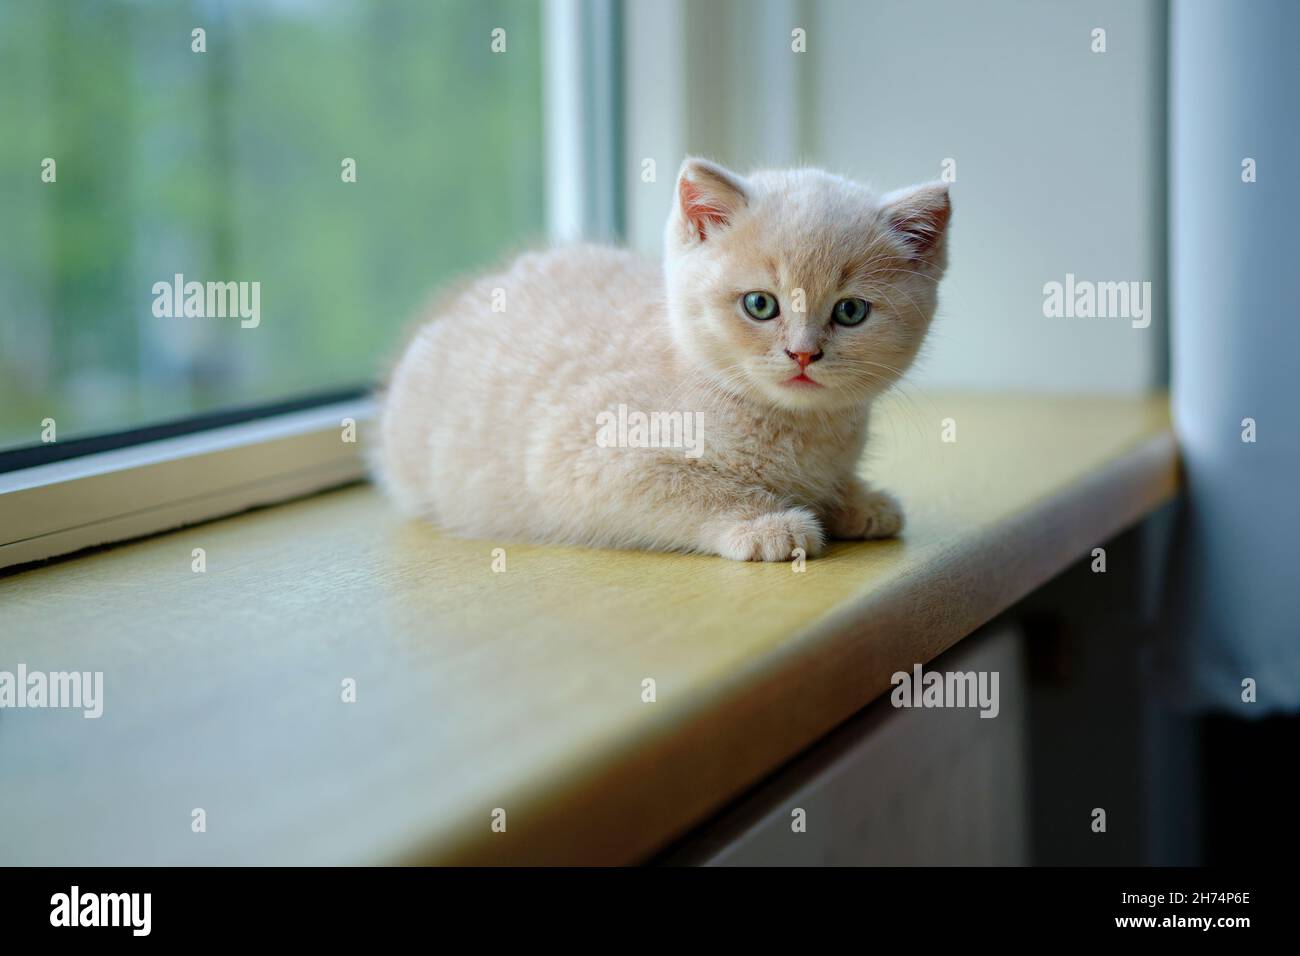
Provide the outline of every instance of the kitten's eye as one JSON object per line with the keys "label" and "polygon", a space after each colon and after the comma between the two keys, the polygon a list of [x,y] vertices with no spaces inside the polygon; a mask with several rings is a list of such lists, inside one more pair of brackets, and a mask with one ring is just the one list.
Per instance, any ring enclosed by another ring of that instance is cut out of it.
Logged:
{"label": "kitten's eye", "polygon": [[835,305],[833,311],[833,320],[838,324],[845,326],[853,326],[860,325],[868,317],[872,304],[862,299],[857,297],[841,299]]}
{"label": "kitten's eye", "polygon": [[746,293],[742,300],[743,307],[746,313],[755,320],[764,321],[775,318],[779,313],[779,303],[775,296],[761,291]]}

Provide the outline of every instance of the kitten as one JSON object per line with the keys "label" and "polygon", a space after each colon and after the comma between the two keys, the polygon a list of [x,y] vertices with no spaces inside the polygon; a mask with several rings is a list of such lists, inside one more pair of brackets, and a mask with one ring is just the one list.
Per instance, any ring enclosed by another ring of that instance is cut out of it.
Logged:
{"label": "kitten", "polygon": [[877,198],[862,185],[813,169],[738,175],[707,161],[688,158],[681,168],[666,230],[663,266],[612,248],[580,246],[522,255],[505,272],[474,281],[435,313],[406,348],[383,399],[375,471],[403,509],[429,518],[451,532],[475,537],[711,553],[738,560],[789,561],[797,548],[814,557],[828,536],[859,539],[894,536],[904,524],[898,502],[857,478],[871,402],[893,384],[914,359],[935,311],[937,286],[946,266],[946,235],[951,209],[946,185],[932,183]]}

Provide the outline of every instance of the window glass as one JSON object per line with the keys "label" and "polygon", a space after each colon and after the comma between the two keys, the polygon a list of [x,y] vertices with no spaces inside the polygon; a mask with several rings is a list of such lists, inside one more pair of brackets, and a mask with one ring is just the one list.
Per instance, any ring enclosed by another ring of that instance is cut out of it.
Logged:
{"label": "window glass", "polygon": [[37,443],[51,418],[58,440],[371,381],[428,293],[449,276],[486,265],[543,235],[539,9],[533,0],[204,0],[107,0],[96,2],[0,3],[0,448]]}

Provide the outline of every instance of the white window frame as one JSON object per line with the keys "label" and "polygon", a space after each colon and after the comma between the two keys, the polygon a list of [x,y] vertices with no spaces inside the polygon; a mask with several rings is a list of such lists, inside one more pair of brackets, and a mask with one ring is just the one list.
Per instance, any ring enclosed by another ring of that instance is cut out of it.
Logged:
{"label": "white window frame", "polygon": [[[366,478],[365,435],[374,418],[374,401],[362,399],[316,407],[49,463],[0,474],[0,569],[157,533],[346,485]],[[547,229],[553,241],[621,238],[623,232],[622,91],[617,44],[622,42],[623,0],[539,0],[543,5],[543,113],[545,136]],[[356,442],[344,441],[344,420],[356,422]]]}
{"label": "white window frame", "polygon": [[547,223],[551,241],[620,240],[624,237],[623,152],[623,80],[619,52],[623,42],[624,3],[620,0],[543,0],[543,69]]}
{"label": "white window frame", "polygon": [[[365,430],[373,415],[372,401],[365,399],[326,405],[68,459],[0,474],[0,569],[163,531],[344,485],[365,477],[365,463],[360,451]],[[346,441],[345,421],[355,422],[356,442]]]}

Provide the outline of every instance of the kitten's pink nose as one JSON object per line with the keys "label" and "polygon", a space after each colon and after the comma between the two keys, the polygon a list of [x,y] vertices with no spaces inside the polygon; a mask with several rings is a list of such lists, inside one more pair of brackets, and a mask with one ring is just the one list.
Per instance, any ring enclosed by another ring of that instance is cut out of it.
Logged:
{"label": "kitten's pink nose", "polygon": [[824,353],[820,350],[815,353],[809,352],[793,352],[785,349],[785,353],[799,364],[801,369],[805,368],[810,364],[817,361],[822,358]]}

